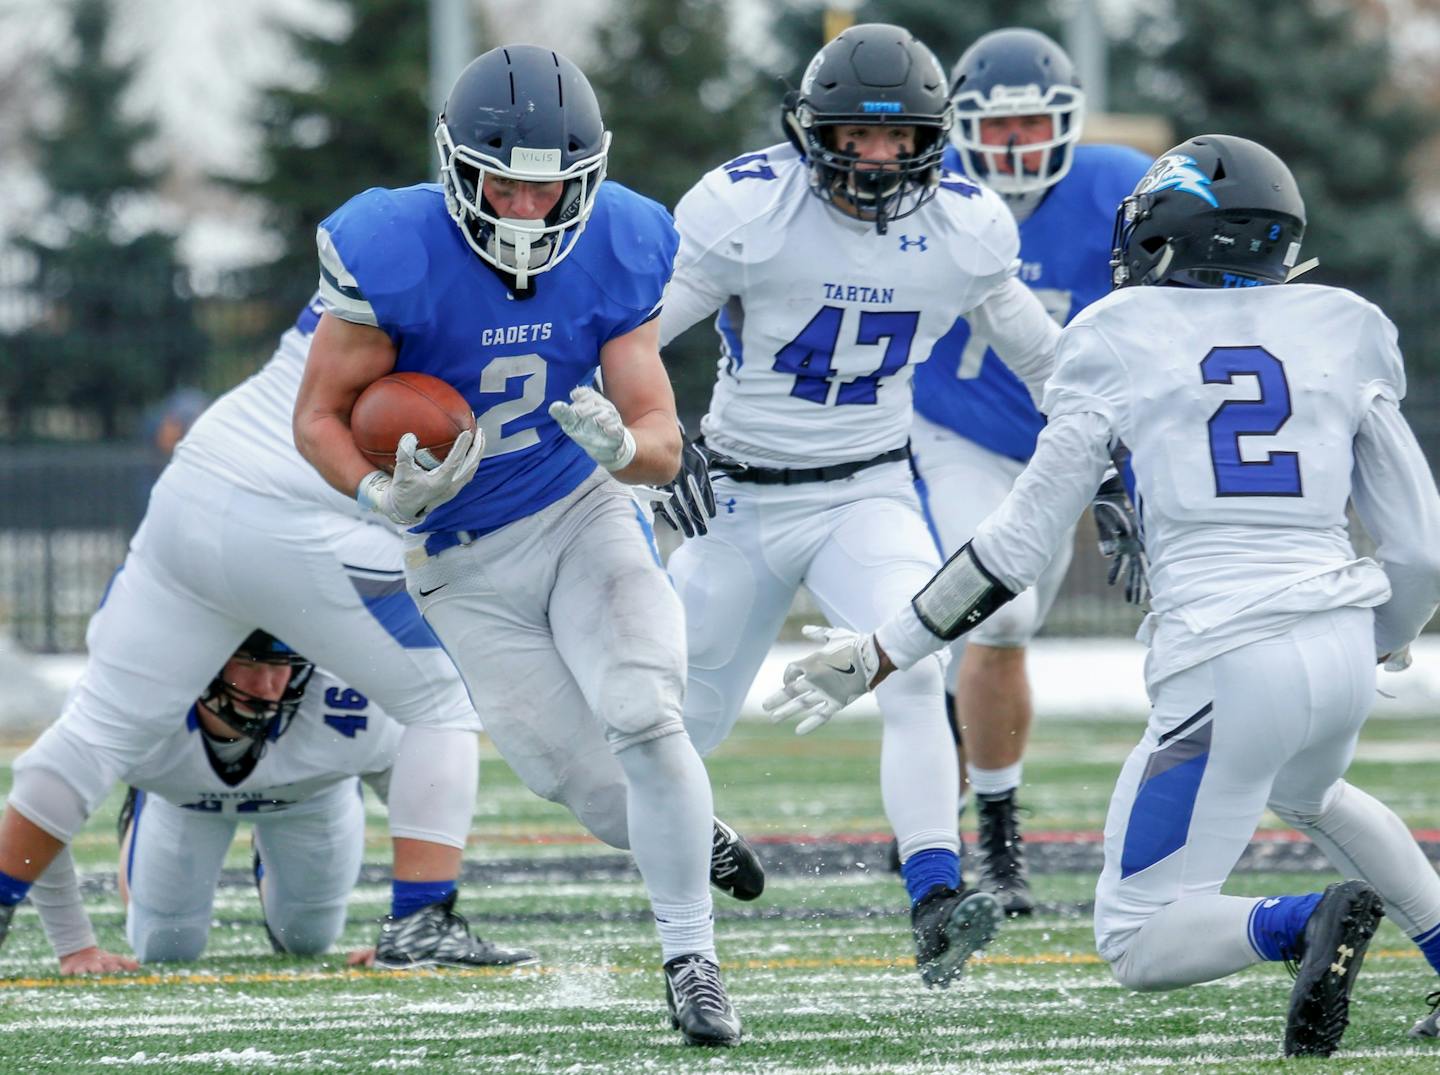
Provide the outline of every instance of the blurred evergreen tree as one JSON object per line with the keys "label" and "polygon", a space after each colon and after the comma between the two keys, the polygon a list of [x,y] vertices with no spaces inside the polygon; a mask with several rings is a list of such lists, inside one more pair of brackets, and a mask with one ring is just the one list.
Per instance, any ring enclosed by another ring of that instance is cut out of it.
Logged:
{"label": "blurred evergreen tree", "polygon": [[[854,23],[888,23],[905,27],[934,51],[948,74],[963,51],[981,35],[992,30],[1020,25],[1042,31],[1060,41],[1062,25],[1051,0],[970,0],[962,4],[947,0],[864,0],[854,10]],[[810,3],[783,9],[775,17],[773,34],[785,55],[780,73],[797,87],[807,61],[824,45],[824,4]]]}
{"label": "blurred evergreen tree", "polygon": [[[607,175],[671,208],[708,170],[751,148],[778,140],[778,128],[768,121],[775,104],[757,84],[756,73],[730,39],[730,4],[725,0],[618,0],[598,30],[594,57],[584,65],[614,137]],[[718,350],[712,326],[706,321],[680,337],[666,349],[666,359],[682,416],[692,424],[708,403]]]}
{"label": "blurred evergreen tree", "polygon": [[145,403],[194,378],[204,359],[207,343],[197,325],[184,271],[177,259],[174,235],[135,223],[153,210],[150,202],[162,175],[141,163],[142,151],[156,133],[152,121],[128,117],[121,106],[134,76],[135,64],[115,61],[105,54],[113,14],[109,0],[75,0],[69,5],[73,46],[48,72],[60,103],[59,123],[30,131],[38,167],[49,189],[48,205],[31,234],[14,242],[35,268],[27,290],[37,319],[7,341],[7,361],[0,365],[0,384],[13,436],[34,436],[38,409],[59,404],[95,421],[103,438],[118,437]]}
{"label": "blurred evergreen tree", "polygon": [[228,181],[265,202],[268,226],[282,246],[276,259],[254,270],[248,288],[275,303],[274,328],[288,322],[314,290],[318,274],[315,245],[315,226],[353,195],[374,186],[399,187],[434,180],[432,132],[435,123],[426,100],[428,69],[428,25],[424,7],[409,0],[342,0],[351,17],[349,31],[337,39],[299,30],[290,31],[291,44],[300,62],[315,75],[312,83],[301,89],[292,84],[271,86],[262,94],[258,112],[261,142],[256,179]]}
{"label": "blurred evergreen tree", "polygon": [[1424,232],[1409,198],[1408,158],[1437,131],[1437,119],[1416,101],[1397,92],[1382,12],[1321,0],[1303,0],[1266,9],[1262,33],[1227,0],[1191,0],[1159,10],[1142,10],[1137,37],[1152,44],[1136,73],[1135,95],[1172,119],[1179,139],[1214,131],[1250,137],[1272,149],[1292,168],[1307,206],[1306,256],[1319,256],[1321,265],[1305,279],[1350,288],[1382,306],[1398,324],[1409,365],[1440,368],[1440,325],[1433,320],[1434,290],[1430,270],[1440,244]]}

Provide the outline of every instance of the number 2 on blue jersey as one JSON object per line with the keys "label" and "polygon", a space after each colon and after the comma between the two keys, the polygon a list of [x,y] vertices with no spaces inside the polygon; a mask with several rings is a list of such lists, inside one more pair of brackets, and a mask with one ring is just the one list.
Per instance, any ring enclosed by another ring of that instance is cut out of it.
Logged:
{"label": "number 2 on blue jersey", "polygon": [[1236,376],[1255,376],[1260,392],[1258,399],[1224,401],[1208,421],[1210,451],[1217,497],[1262,496],[1303,497],[1299,455],[1295,452],[1268,452],[1264,460],[1246,461],[1241,456],[1240,437],[1275,435],[1292,415],[1289,384],[1281,361],[1260,346],[1230,346],[1213,348],[1199,364],[1205,384],[1233,384]]}
{"label": "number 2 on blue jersey", "polygon": [[[838,344],[845,312],[843,307],[824,306],[789,343],[776,354],[773,369],[796,377],[790,395],[823,405],[828,402],[834,376],[833,357]],[[846,381],[839,386],[834,402],[836,406],[850,404],[875,405],[880,379],[898,373],[907,364],[919,317],[919,312],[881,311],[860,311],[855,341],[857,345],[877,345],[883,340],[886,346],[879,367],[871,374]]]}

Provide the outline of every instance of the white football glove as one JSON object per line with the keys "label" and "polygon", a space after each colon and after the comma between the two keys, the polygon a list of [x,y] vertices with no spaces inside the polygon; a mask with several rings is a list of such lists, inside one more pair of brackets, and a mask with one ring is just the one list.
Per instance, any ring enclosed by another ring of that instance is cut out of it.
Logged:
{"label": "white football glove", "polygon": [[798,715],[803,718],[796,729],[796,735],[805,735],[823,725],[836,713],[868,692],[879,667],[879,657],[872,633],[863,635],[848,630],[807,625],[801,630],[805,637],[824,644],[822,648],[788,665],[784,674],[784,687],[763,700],[763,707],[775,723]]}
{"label": "white football glove", "polygon": [[356,499],[362,507],[382,515],[404,528],[414,526],[427,512],[454,497],[474,476],[484,451],[484,434],[477,425],[474,429],[464,431],[457,436],[446,458],[432,469],[426,469],[416,457],[418,442],[414,433],[406,433],[399,441],[393,475],[378,469],[363,478],[357,488]]}
{"label": "white football glove", "polygon": [[578,386],[571,391],[571,404],[555,401],[547,411],[567,435],[584,449],[586,453],[600,465],[613,472],[629,465],[636,453],[635,441],[613,404],[602,394],[587,386]]}
{"label": "white football glove", "polygon": [[1385,672],[1402,672],[1408,669],[1413,663],[1409,645],[1408,644],[1391,653],[1380,656],[1379,661],[1382,665]]}

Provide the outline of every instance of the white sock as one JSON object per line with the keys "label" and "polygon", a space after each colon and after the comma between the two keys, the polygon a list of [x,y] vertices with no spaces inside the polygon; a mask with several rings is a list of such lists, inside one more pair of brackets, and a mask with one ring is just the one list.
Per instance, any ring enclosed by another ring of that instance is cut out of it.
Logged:
{"label": "white sock", "polygon": [[711,901],[707,894],[707,899],[696,903],[671,905],[651,901],[662,949],[662,962],[682,955],[697,953],[718,964],[714,935]]}
{"label": "white sock", "polygon": [[983,769],[967,762],[967,770],[970,789],[976,796],[1003,796],[1020,787],[1023,762],[1017,762],[1012,765],[997,769]]}

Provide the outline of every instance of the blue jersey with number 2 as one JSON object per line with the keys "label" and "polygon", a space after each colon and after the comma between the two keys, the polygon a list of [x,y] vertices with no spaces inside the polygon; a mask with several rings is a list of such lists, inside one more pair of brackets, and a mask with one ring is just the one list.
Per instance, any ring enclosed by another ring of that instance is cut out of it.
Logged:
{"label": "blue jersey with number 2", "polygon": [[475,478],[455,498],[431,512],[416,530],[487,532],[534,513],[574,490],[596,465],[552,420],[547,412],[552,401],[568,401],[572,388],[593,383],[602,346],[656,316],[679,242],[666,209],[610,180],[600,186],[592,215],[569,257],[536,278],[529,297],[515,297],[504,280],[471,250],[446,211],[441,187],[429,183],[396,190],[374,188],[354,197],[321,224],[348,277],[329,281],[347,300],[339,315],[362,321],[367,308],[398,349],[396,370],[434,374],[457,388],[468,401],[486,438],[485,453]]}

